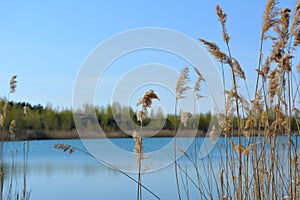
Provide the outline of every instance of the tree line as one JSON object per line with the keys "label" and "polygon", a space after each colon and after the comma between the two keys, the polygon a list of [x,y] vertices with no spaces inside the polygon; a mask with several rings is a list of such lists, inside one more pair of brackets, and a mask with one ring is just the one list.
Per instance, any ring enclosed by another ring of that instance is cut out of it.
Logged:
{"label": "tree line", "polygon": [[[6,112],[6,119],[1,130],[9,130],[12,121],[15,120],[15,127],[14,127],[16,134],[21,134],[25,132],[48,132],[71,131],[77,128],[76,127],[73,117],[72,109],[56,109],[49,105],[43,106],[39,104],[37,105],[32,105],[26,102],[14,102],[10,101],[7,105]],[[77,111],[84,116],[87,110],[93,109],[95,112],[97,120],[103,131],[108,132],[117,132],[122,130],[121,128],[128,130],[134,130],[133,122],[138,126],[140,126],[140,122],[138,122],[136,112],[130,107],[123,107],[117,103],[113,103],[112,105],[102,106],[85,105],[81,110]],[[149,113],[149,117],[144,120],[142,126],[149,129],[174,130],[176,121],[177,127],[180,123],[180,116],[175,118],[175,116],[171,114],[164,116],[161,110]],[[209,127],[212,116],[210,112],[198,114],[200,116],[195,117],[198,121],[198,130],[207,131]],[[0,100],[0,108],[2,108],[0,115],[1,117],[4,113],[4,109],[6,102],[5,100]],[[297,124],[296,119],[292,119],[291,126],[292,130],[297,130]],[[187,128],[193,128],[194,123],[191,118],[187,124]],[[233,119],[232,127],[237,130],[237,120]],[[90,123],[88,117],[85,125],[88,129]]]}
{"label": "tree line", "polygon": [[[71,109],[56,109],[49,105],[43,106],[39,104],[37,105],[32,105],[26,102],[14,102],[10,101],[7,105],[6,112],[7,114],[3,130],[9,130],[10,123],[14,120],[15,122],[15,133],[21,133],[25,131],[45,131],[49,132],[54,131],[70,131],[76,128],[73,118],[73,114]],[[120,126],[128,129],[129,130],[132,128],[129,121],[133,121],[140,127],[140,123],[137,120],[136,112],[130,107],[123,107],[117,103],[113,103],[112,105],[102,106],[95,106],[87,105],[78,112],[84,114],[89,109],[94,109],[96,114],[97,119],[103,131],[120,131]],[[154,126],[151,128],[160,127],[164,130],[174,130],[175,124],[175,119],[174,115],[169,114],[165,117],[160,109],[159,111],[149,113],[149,118],[146,118],[143,122],[143,127],[149,125]],[[199,114],[199,129],[204,130],[208,129],[211,117],[211,113]],[[1,115],[3,115],[6,100],[0,100],[0,108],[2,108]],[[123,119],[118,116],[129,116],[129,118]],[[177,117],[177,127],[181,120]],[[151,121],[151,118],[158,121],[157,122]],[[189,126],[193,126],[190,123]]]}

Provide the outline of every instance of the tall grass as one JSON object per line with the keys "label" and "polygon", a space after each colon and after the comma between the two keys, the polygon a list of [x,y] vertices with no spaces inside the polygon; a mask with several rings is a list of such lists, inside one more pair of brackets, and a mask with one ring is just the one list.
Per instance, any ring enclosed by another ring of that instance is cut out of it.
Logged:
{"label": "tall grass", "polygon": [[[191,177],[183,167],[179,167],[180,171],[184,173],[191,183],[189,186],[199,190],[199,199],[299,199],[300,195],[298,138],[299,132],[299,94],[299,83],[296,72],[300,64],[296,62],[297,48],[300,36],[300,0],[296,2],[294,10],[287,8],[279,9],[277,1],[269,0],[266,4],[263,19],[260,41],[256,82],[252,100],[247,86],[246,75],[230,47],[230,36],[226,27],[227,15],[218,4],[216,8],[216,13],[221,26],[225,50],[221,50],[218,44],[203,39],[199,39],[213,57],[220,62],[223,72],[223,76],[225,104],[225,119],[220,124],[225,143],[218,146],[220,159],[217,166],[212,166],[212,160],[209,155],[205,161],[195,158],[191,159],[189,155],[185,154],[196,170],[197,179]],[[264,49],[264,44],[269,40],[272,44],[270,51]],[[224,73],[227,69],[231,75],[231,80],[225,80]],[[180,188],[186,188],[187,184],[177,185],[180,200]],[[292,130],[292,121],[296,121],[297,130]],[[199,153],[199,147],[194,147],[194,154]],[[245,91],[240,89],[241,84],[245,84]],[[201,170],[204,178],[198,174]],[[208,134],[213,137],[213,133]],[[179,166],[175,161],[175,166]],[[246,93],[246,97],[242,94]]]}
{"label": "tall grass", "polygon": [[[9,91],[3,107],[0,116],[0,128],[1,126],[0,135],[0,140],[1,138],[0,145],[0,200],[4,200],[4,199],[8,200],[12,199],[29,200],[31,193],[27,188],[27,167],[28,163],[29,143],[26,141],[24,141],[22,151],[22,172],[23,170],[22,179],[22,189],[20,190],[16,187],[19,183],[16,177],[15,155],[17,155],[18,150],[10,150],[11,156],[11,162],[8,166],[8,168],[4,169],[4,141],[13,140],[16,138],[16,123],[17,123],[15,119],[10,120],[8,117],[10,96],[16,92],[17,82],[17,75],[12,75],[9,85]],[[24,112],[27,116],[28,112],[26,112],[24,107]]]}
{"label": "tall grass", "polygon": [[6,125],[7,123],[11,124],[9,126],[9,133],[11,134],[11,138],[14,138],[15,132],[14,134],[15,122],[13,119],[11,122],[7,122],[8,103],[10,98],[10,95],[14,93],[16,90],[16,85],[17,81],[16,80],[17,76],[15,75],[14,74],[11,78],[9,85],[9,91],[7,96],[7,100],[4,105],[2,114],[0,114],[0,124],[1,128],[0,155],[0,198],[1,200],[5,197],[3,196],[4,190],[4,181],[5,176],[3,160],[4,153],[3,150],[3,142],[8,139],[6,135],[5,136]]}

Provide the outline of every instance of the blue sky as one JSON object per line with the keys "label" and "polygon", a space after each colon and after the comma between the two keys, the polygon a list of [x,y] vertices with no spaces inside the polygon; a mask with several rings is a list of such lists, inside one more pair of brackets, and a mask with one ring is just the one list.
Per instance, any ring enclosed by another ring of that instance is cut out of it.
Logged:
{"label": "blue sky", "polygon": [[[253,84],[255,75],[255,69],[257,65],[261,24],[265,2],[260,0],[246,1],[205,1],[195,0],[187,1],[155,0],[149,1],[143,0],[121,1],[72,1],[68,0],[60,1],[4,1],[0,0],[0,96],[7,96],[9,78],[14,74],[18,75],[17,92],[10,98],[13,100],[45,105],[50,102],[53,107],[71,107],[74,82],[82,64],[92,50],[99,44],[108,38],[121,32],[136,28],[149,27],[159,27],[171,29],[181,32],[195,40],[202,38],[222,44],[221,31],[215,12],[215,4],[220,4],[225,12],[229,14],[227,27],[232,39],[231,43],[232,53],[240,62],[246,73],[250,89]],[[118,66],[113,66],[105,77],[107,85],[112,84],[123,75],[119,73]],[[100,90],[96,95],[96,99],[100,96],[96,104],[105,105],[110,102],[106,97],[111,89],[107,88],[102,94]],[[169,59],[170,63],[177,70],[181,69],[185,62]],[[159,62],[168,55],[153,56],[153,61],[147,57],[147,62]],[[293,8],[294,1],[281,1],[282,8],[287,6]],[[138,61],[144,61],[142,55],[137,55]],[[123,59],[123,63],[119,62],[120,66],[129,60]]]}

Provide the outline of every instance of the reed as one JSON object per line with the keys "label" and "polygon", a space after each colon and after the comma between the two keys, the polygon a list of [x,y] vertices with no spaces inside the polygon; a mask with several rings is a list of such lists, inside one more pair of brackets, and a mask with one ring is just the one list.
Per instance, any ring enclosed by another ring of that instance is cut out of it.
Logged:
{"label": "reed", "polygon": [[137,112],[137,122],[140,122],[140,132],[134,131],[133,135],[132,135],[135,142],[134,152],[135,152],[137,158],[138,174],[138,185],[137,196],[137,200],[141,200],[142,198],[142,194],[141,179],[142,171],[146,171],[142,169],[142,160],[144,159],[143,142],[142,133],[143,135],[143,121],[147,116],[148,110],[151,106],[152,104],[152,100],[155,99],[159,100],[159,99],[158,95],[153,91],[155,90],[150,89],[140,98],[136,105],[138,106],[142,106],[141,110]]}
{"label": "reed", "polygon": [[[0,199],[2,200],[4,197],[3,193],[4,191],[4,179],[5,175],[3,163],[3,143],[5,139],[6,141],[5,135],[7,120],[8,104],[10,97],[11,94],[15,93],[16,89],[16,85],[17,81],[16,80],[17,76],[15,75],[14,74],[11,78],[9,85],[9,91],[7,96],[7,100],[4,105],[2,114],[0,114],[0,120],[1,132],[0,151]],[[11,134],[12,139],[14,136],[15,121],[13,119],[10,123],[9,127],[9,131]]]}
{"label": "reed", "polygon": [[176,141],[177,127],[177,110],[178,102],[182,99],[186,97],[185,94],[186,96],[187,91],[191,89],[191,88],[189,85],[189,69],[187,66],[182,69],[178,79],[177,78],[176,91],[175,103],[174,114],[175,118],[174,123],[174,163],[175,177],[177,189],[178,196],[180,200],[181,200],[181,194],[179,181],[178,172],[177,153],[177,145]]}
{"label": "reed", "polygon": [[[194,187],[198,190],[200,199],[212,199],[216,197],[223,199],[299,199],[300,192],[299,176],[299,152],[298,148],[299,122],[298,116],[299,84],[294,72],[299,70],[299,63],[295,63],[295,57],[299,43],[300,1],[296,2],[294,10],[287,8],[279,9],[277,1],[269,0],[266,4],[263,19],[260,42],[256,83],[253,98],[250,97],[246,79],[246,75],[241,65],[233,55],[230,46],[230,37],[226,27],[227,15],[218,4],[216,8],[216,13],[222,29],[222,35],[226,51],[222,50],[218,44],[204,39],[198,39],[216,60],[220,62],[223,72],[223,79],[225,79],[224,71],[228,70],[231,75],[231,81],[223,80],[224,86],[225,107],[224,120],[219,123],[222,128],[222,134],[225,138],[225,144],[219,147],[220,161],[218,166],[213,166],[209,154],[205,162],[196,158],[191,159],[188,154],[184,154],[193,165],[196,171],[197,179],[191,178],[186,169],[180,169],[188,178],[183,188],[187,193],[187,186]],[[204,80],[199,70],[195,67],[195,73],[199,76],[194,91],[198,92],[200,80]],[[243,96],[239,86],[242,80],[245,84],[248,94],[247,99]],[[263,45],[268,39],[272,44],[270,51],[264,52]],[[292,121],[296,121],[297,131],[292,130]],[[194,147],[194,154],[198,153],[200,147]],[[213,138],[215,126],[209,134]],[[202,171],[204,178],[200,175],[198,171]],[[285,137],[287,141],[282,140],[281,136]],[[217,194],[212,195],[215,191]],[[227,64],[228,68],[224,68]]]}

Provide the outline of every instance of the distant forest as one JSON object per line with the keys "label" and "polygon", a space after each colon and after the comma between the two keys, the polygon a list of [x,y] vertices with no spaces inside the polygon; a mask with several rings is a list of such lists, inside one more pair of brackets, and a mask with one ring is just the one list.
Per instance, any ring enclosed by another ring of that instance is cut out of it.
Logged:
{"label": "distant forest", "polygon": [[[1,130],[9,130],[12,121],[14,120],[15,122],[14,132],[18,135],[26,132],[37,133],[45,132],[49,133],[54,132],[64,132],[73,131],[76,129],[71,109],[63,109],[61,110],[52,108],[50,105],[45,106],[39,105],[32,105],[28,103],[22,102],[17,103],[10,101],[7,106],[5,114],[4,112],[5,101],[0,99],[0,107],[1,108],[0,116],[6,115],[6,119]],[[132,127],[128,126],[126,120],[133,120],[138,126],[136,111],[129,107],[121,107],[117,102],[112,105],[97,107],[87,105],[79,112],[84,114],[88,109],[94,109],[97,117],[98,122],[103,130],[106,132],[117,132],[121,131],[113,115],[113,110],[116,113],[130,113],[130,119],[125,119],[121,121],[121,126],[124,127],[124,123],[127,130],[132,130]],[[211,113],[207,113],[203,114],[199,114],[198,130],[207,131],[212,117]],[[175,124],[175,115],[168,114],[162,127],[162,130],[174,130]],[[155,113],[148,113],[153,119],[165,118],[162,113],[162,112],[158,111]],[[292,130],[297,130],[296,120],[294,118],[291,123]],[[143,126],[147,126],[150,122],[150,117],[143,120]],[[232,127],[237,130],[237,121],[234,117]],[[159,126],[154,122],[150,128],[154,129]],[[89,120],[87,116],[87,123],[85,126],[89,130]],[[190,129],[193,125],[192,120],[187,125]],[[180,115],[177,119],[177,128],[180,123]]]}
{"label": "distant forest", "polygon": [[[10,101],[6,109],[6,118],[4,126],[4,130],[9,130],[9,127],[12,120],[15,120],[15,133],[21,133],[27,131],[41,132],[62,131],[70,131],[76,128],[73,118],[72,110],[68,109],[63,109],[61,110],[52,108],[50,105],[46,106],[38,105],[32,105],[28,103],[24,102],[19,102],[17,103]],[[119,110],[116,112],[129,112],[132,120],[137,121],[136,112],[131,108],[125,107],[127,108],[121,107],[117,102],[112,105],[105,106],[99,107],[92,107],[95,111],[98,121],[103,131],[107,131],[111,132],[120,131],[120,129],[115,120],[113,114],[113,110],[115,109]],[[205,114],[200,114],[199,119],[199,130],[207,130],[210,122],[211,116],[210,112]],[[166,116],[165,122],[162,129],[165,130],[174,130],[175,119],[174,115],[169,115]],[[4,110],[5,102],[4,100],[0,100],[1,115],[3,115]],[[163,117],[161,111],[156,113],[148,113],[153,117],[153,115],[160,115],[153,118],[160,118]],[[148,125],[151,119],[147,118],[143,122],[143,126]],[[80,112],[85,113],[86,109],[91,109],[91,106],[87,106]],[[180,117],[177,117],[177,127],[179,123]],[[140,124],[136,121],[137,125]]]}

